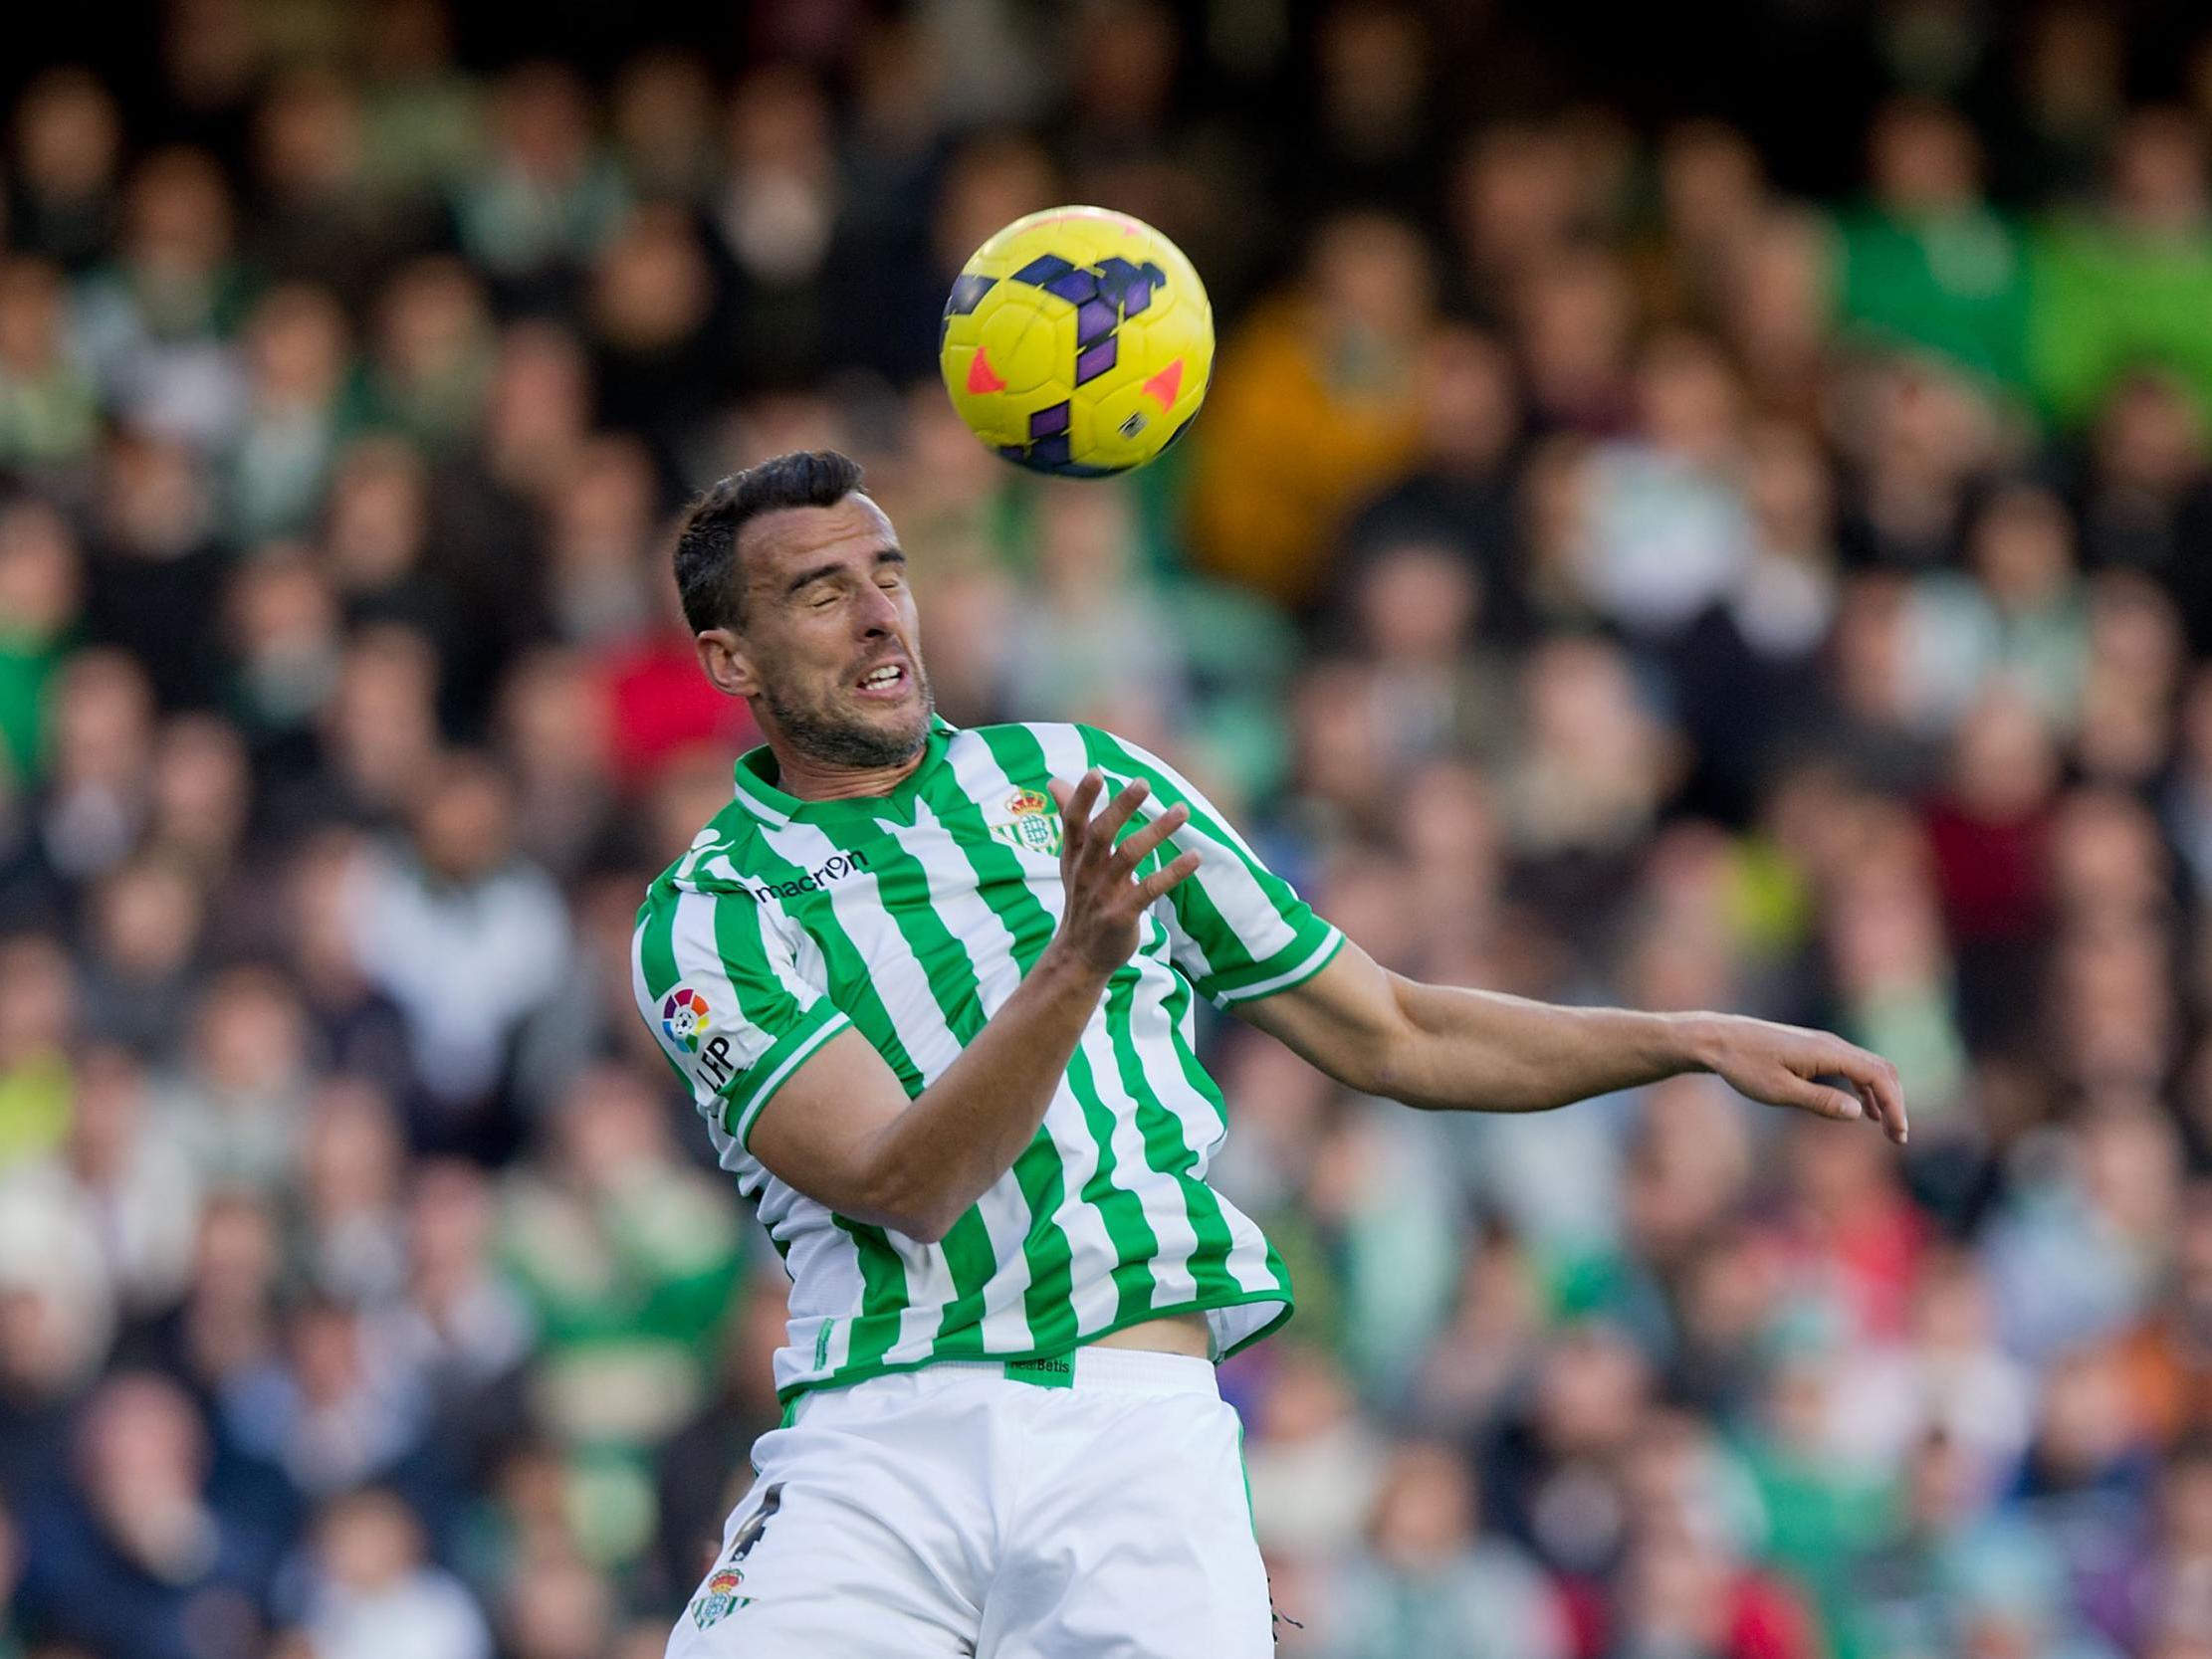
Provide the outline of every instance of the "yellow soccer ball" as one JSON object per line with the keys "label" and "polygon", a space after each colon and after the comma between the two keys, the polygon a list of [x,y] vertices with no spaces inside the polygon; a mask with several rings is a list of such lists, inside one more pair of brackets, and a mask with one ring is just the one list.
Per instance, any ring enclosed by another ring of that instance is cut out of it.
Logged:
{"label": "yellow soccer ball", "polygon": [[949,295],[941,326],[940,359],[945,384],[962,419],[995,453],[1023,467],[1057,476],[1100,477],[1126,472],[1156,458],[1186,431],[1206,395],[1216,346],[1210,302],[1191,262],[1167,237],[1138,219],[1097,207],[1065,206],[1027,215],[995,234],[967,263]]}

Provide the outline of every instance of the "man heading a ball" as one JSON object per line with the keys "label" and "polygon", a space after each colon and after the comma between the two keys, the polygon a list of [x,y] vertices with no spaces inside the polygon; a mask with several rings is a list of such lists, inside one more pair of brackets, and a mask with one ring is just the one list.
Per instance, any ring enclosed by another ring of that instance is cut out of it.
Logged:
{"label": "man heading a ball", "polygon": [[701,666],[720,691],[748,700],[768,742],[737,762],[734,797],[650,889],[633,942],[635,994],[792,1276],[787,1342],[774,1361],[785,1418],[754,1450],[759,1478],[669,1645],[672,1657],[765,1652],[834,1659],[1141,1653],[1160,1659],[1259,1659],[1271,1650],[1269,1597],[1241,1477],[1239,1424],[1215,1387],[1214,1364],[1289,1317],[1292,1285],[1265,1237],[1206,1181],[1226,1127],[1222,1099],[1192,1047],[1198,996],[1271,1033],[1348,1088],[1434,1110],[1536,1112],[1691,1070],[1713,1071],[1751,1098],[1839,1119],[1871,1118],[1901,1143],[1907,1125],[1893,1067],[1837,1037],[1738,1017],[1570,1008],[1413,981],[1383,968],[1300,900],[1190,782],[1148,751],[1091,726],[1047,723],[958,729],[935,716],[904,554],[851,460],[829,452],[785,455],[723,481],[691,509],[674,559]]}

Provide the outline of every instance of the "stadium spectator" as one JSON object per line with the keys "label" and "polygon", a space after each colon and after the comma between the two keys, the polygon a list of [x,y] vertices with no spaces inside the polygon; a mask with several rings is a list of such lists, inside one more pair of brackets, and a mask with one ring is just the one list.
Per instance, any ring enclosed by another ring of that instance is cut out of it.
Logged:
{"label": "stadium spectator", "polygon": [[172,1306],[190,1283],[191,1255],[202,1203],[202,1182],[172,1125],[156,1107],[145,1066],[131,1051],[118,1046],[90,1049],[78,1069],[70,1134],[58,1163],[89,1234],[98,1239],[121,1310],[131,1318],[151,1317]]}
{"label": "stadium spectator", "polygon": [[1506,1542],[1478,1533],[1474,1496],[1464,1463],[1447,1447],[1414,1442],[1397,1448],[1375,1506],[1369,1549],[1346,1569],[1328,1611],[1327,1651],[1338,1659],[1370,1659],[1416,1651],[1445,1659],[1485,1659],[1489,1655],[1528,1654],[1540,1659],[1564,1659],[1573,1651],[1567,1614],[1557,1591],[1522,1554]]}
{"label": "stadium spectator", "polygon": [[2212,366],[2188,318],[2212,290],[2212,185],[2207,179],[2204,134],[2180,109],[2136,111],[2112,137],[2103,192],[2095,213],[2054,228],[2038,251],[2030,347],[2039,391],[2052,409],[2075,421],[2090,413],[2099,394],[2117,373],[2147,358],[2181,375],[2201,405],[2212,392]]}
{"label": "stadium spectator", "polygon": [[12,793],[38,777],[48,737],[48,702],[55,677],[72,639],[82,602],[82,564],[70,529],[63,516],[40,503],[25,501],[10,507],[0,518],[0,612],[8,619],[0,636],[0,732]]}
{"label": "stadium spectator", "polygon": [[427,1659],[492,1659],[491,1633],[461,1582],[424,1560],[424,1541],[410,1510],[394,1496],[370,1490],[332,1504],[318,1522],[314,1584],[305,1596],[303,1629],[318,1659],[361,1659],[398,1650]]}
{"label": "stadium spectator", "polygon": [[161,1659],[207,1659],[254,1652],[261,1635],[260,1603],[274,1565],[275,1541],[245,1515],[224,1511],[209,1492],[210,1446],[188,1401],[172,1384],[143,1373],[118,1375],[100,1387],[73,1434],[73,1478],[67,1490],[52,1494],[27,1526],[35,1545],[27,1555],[23,1595],[34,1625],[98,1651],[129,1647]]}
{"label": "stadium spectator", "polygon": [[538,1333],[521,1291],[502,1270],[495,1253],[494,1195],[483,1172],[456,1159],[427,1163],[416,1176],[407,1202],[404,1282],[396,1293],[376,1302],[368,1318],[370,1346],[422,1380],[430,1393],[438,1433],[448,1455],[460,1456],[471,1468],[505,1431],[523,1368]]}
{"label": "stadium spectator", "polygon": [[515,1043],[530,1017],[545,1005],[568,968],[569,928],[556,894],[543,872],[516,857],[513,795],[504,778],[482,757],[458,756],[442,761],[420,784],[410,844],[387,853],[365,854],[345,877],[352,945],[365,977],[390,997],[403,1018],[431,1117],[415,1127],[419,1142],[492,1150],[508,1130],[499,1123],[498,1098]]}
{"label": "stadium spectator", "polygon": [[1316,597],[1328,541],[1341,517],[1397,470],[1411,449],[1415,429],[1415,361],[1432,312],[1434,280],[1427,251],[1410,227],[1381,217],[1352,215],[1338,218],[1317,235],[1304,281],[1256,315],[1241,337],[1225,344],[1216,377],[1226,396],[1210,413],[1192,490],[1193,543],[1203,565],[1294,605]]}
{"label": "stadium spectator", "polygon": [[99,395],[90,375],[76,358],[67,337],[67,290],[56,266],[26,254],[0,263],[0,460],[14,471],[41,480],[65,498],[82,491],[82,466],[94,447],[100,416]]}
{"label": "stadium spectator", "polygon": [[53,68],[38,76],[24,91],[12,120],[14,171],[7,215],[14,245],[51,259],[74,276],[88,271],[106,255],[118,227],[122,125],[114,95],[98,77],[81,68]]}
{"label": "stadium spectator", "polygon": [[282,1265],[278,1218],[265,1198],[231,1187],[212,1194],[201,1208],[190,1258],[189,1288],[181,1302],[147,1319],[126,1336],[122,1348],[184,1385],[205,1413],[234,1381],[273,1355],[278,1339],[277,1303]]}
{"label": "stadium spectator", "polygon": [[503,1226],[503,1253],[542,1333],[537,1408],[550,1430],[574,1445],[640,1451],[675,1428],[698,1405],[707,1381],[706,1359],[691,1335],[718,1323],[736,1291],[737,1230],[727,1191],[679,1160],[658,1104],[627,1072],[601,1067],[578,1078],[556,1110],[554,1156],[513,1184]]}
{"label": "stadium spectator", "polygon": [[2027,387],[2028,258],[2016,227],[1985,200],[1980,139],[1962,113],[1932,100],[1907,97],[1885,105],[1876,116],[1869,139],[1869,201],[1842,224],[1841,308],[1847,323],[1874,336],[1937,352],[2010,392]]}
{"label": "stadium spectator", "polygon": [[305,1017],[293,990],[267,968],[239,965],[210,982],[191,1010],[188,1036],[166,1090],[168,1112],[198,1177],[208,1184],[251,1186],[271,1195],[290,1181],[306,1125],[306,1110],[315,1085]]}

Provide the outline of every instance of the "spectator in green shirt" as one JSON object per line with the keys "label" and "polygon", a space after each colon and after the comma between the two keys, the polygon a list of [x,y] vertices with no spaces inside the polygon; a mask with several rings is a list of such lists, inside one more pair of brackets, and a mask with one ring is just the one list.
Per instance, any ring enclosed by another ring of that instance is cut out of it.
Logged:
{"label": "spectator in green shirt", "polygon": [[49,685],[76,624],[82,598],[82,575],[78,551],[65,518],[48,505],[26,500],[0,511],[0,772],[27,782],[38,774]]}
{"label": "spectator in green shirt", "polygon": [[2200,405],[2212,411],[2212,187],[2208,184],[2204,134],[2189,116],[2174,110],[2150,110],[2132,117],[2113,143],[2103,204],[2094,216],[2054,223],[2038,238],[2034,253],[2030,351],[2036,390],[2049,412],[2068,425],[2085,421],[2120,374],[2148,365],[2169,367],[2187,383]]}
{"label": "spectator in green shirt", "polygon": [[1906,97],[1888,104],[1877,117],[1870,138],[1870,200],[1842,218],[1843,308],[1847,326],[1868,337],[1926,348],[2013,389],[2027,384],[2028,267],[2019,231],[1984,198],[1984,162],[1979,140],[1962,115],[1944,104]]}

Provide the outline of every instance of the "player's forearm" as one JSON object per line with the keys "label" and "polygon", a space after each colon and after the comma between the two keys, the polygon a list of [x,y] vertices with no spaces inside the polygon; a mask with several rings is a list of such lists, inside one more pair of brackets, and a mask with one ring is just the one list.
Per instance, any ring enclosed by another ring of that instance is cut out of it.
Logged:
{"label": "player's forearm", "polygon": [[881,1131],[869,1151],[871,1207],[885,1223],[929,1243],[939,1238],[1008,1169],[1033,1139],[1110,977],[1049,946],[1010,997],[948,1070]]}
{"label": "player's forearm", "polygon": [[1425,984],[1395,976],[1393,987],[1408,1030],[1383,1059],[1380,1093],[1423,1108],[1520,1113],[1547,1110],[1704,1067],[1701,1016],[1546,1004],[1499,993]]}

